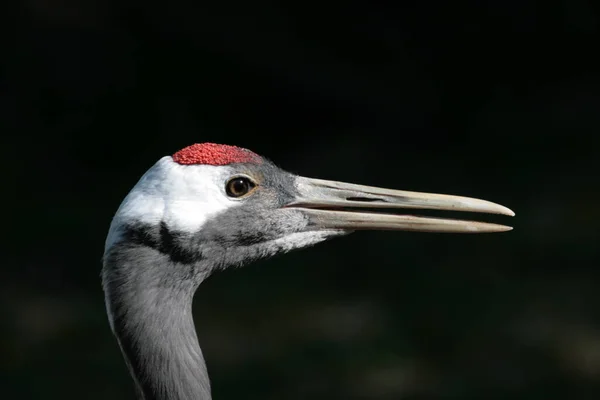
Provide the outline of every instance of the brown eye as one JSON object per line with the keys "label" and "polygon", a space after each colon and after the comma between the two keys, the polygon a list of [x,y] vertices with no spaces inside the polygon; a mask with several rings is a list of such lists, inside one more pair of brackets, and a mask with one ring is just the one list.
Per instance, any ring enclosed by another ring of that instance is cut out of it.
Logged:
{"label": "brown eye", "polygon": [[256,186],[254,182],[252,182],[249,178],[245,177],[234,177],[227,182],[226,187],[226,192],[228,196],[236,198],[241,197],[247,194]]}

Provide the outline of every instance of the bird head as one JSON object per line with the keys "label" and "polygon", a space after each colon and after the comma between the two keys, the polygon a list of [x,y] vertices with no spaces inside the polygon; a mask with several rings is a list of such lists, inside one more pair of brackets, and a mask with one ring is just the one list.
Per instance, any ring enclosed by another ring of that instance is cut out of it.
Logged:
{"label": "bird head", "polygon": [[191,317],[191,300],[199,284],[215,269],[241,265],[257,259],[308,246],[333,237],[364,229],[442,232],[500,232],[511,228],[488,223],[413,216],[400,213],[406,209],[429,209],[480,212],[514,215],[508,208],[486,201],[462,197],[401,191],[297,176],[282,170],[269,161],[248,150],[232,146],[205,143],[193,145],[161,159],[146,172],[126,197],[114,216],[106,242],[102,277],[109,322],[143,398],[210,398],[210,385]]}
{"label": "bird head", "polygon": [[266,159],[248,150],[233,146],[203,143],[192,145],[160,160],[146,172],[124,200],[113,219],[106,242],[105,255],[117,246],[132,246],[141,245],[150,247],[177,262],[197,264],[211,269],[242,265],[253,260],[304,247],[357,230],[384,230],[473,233],[507,231],[509,227],[488,223],[416,216],[398,213],[408,209],[427,209],[478,212],[514,215],[508,208],[487,201],[464,197],[393,190],[340,182],[301,177],[282,170]]}

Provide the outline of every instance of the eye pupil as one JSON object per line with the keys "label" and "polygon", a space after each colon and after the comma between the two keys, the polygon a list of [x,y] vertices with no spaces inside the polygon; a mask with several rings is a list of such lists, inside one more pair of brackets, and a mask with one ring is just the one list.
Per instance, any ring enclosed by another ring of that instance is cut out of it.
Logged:
{"label": "eye pupil", "polygon": [[226,187],[226,191],[229,197],[240,197],[248,193],[255,186],[254,183],[247,178],[243,177],[237,177],[228,181]]}
{"label": "eye pupil", "polygon": [[247,182],[241,179],[237,179],[232,182],[232,191],[237,194],[238,193],[242,193],[247,192],[248,187]]}

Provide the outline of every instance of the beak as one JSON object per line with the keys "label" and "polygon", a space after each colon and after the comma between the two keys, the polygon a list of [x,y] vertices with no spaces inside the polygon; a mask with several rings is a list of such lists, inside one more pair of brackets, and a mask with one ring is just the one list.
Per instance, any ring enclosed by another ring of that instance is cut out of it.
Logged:
{"label": "beak", "polygon": [[488,213],[515,216],[514,212],[503,206],[487,201],[473,198],[439,194],[424,193],[387,189],[333,181],[297,177],[296,183],[299,194],[297,198],[285,207],[300,209],[309,216],[311,225],[321,229],[364,230],[387,230],[458,233],[508,232],[512,227],[490,223],[389,213],[389,211],[407,209],[422,209]]}

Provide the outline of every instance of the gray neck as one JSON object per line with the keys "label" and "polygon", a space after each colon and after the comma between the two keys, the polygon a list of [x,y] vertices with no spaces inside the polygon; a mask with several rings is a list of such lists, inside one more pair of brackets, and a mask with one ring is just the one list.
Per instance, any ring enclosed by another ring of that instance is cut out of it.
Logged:
{"label": "gray neck", "polygon": [[192,267],[174,262],[150,249],[136,248],[125,248],[109,253],[105,259],[103,273],[103,282],[107,307],[112,328],[117,338],[131,373],[137,385],[139,399],[148,400],[211,400],[209,378],[194,326],[192,311],[192,299],[201,279],[189,279]]}

